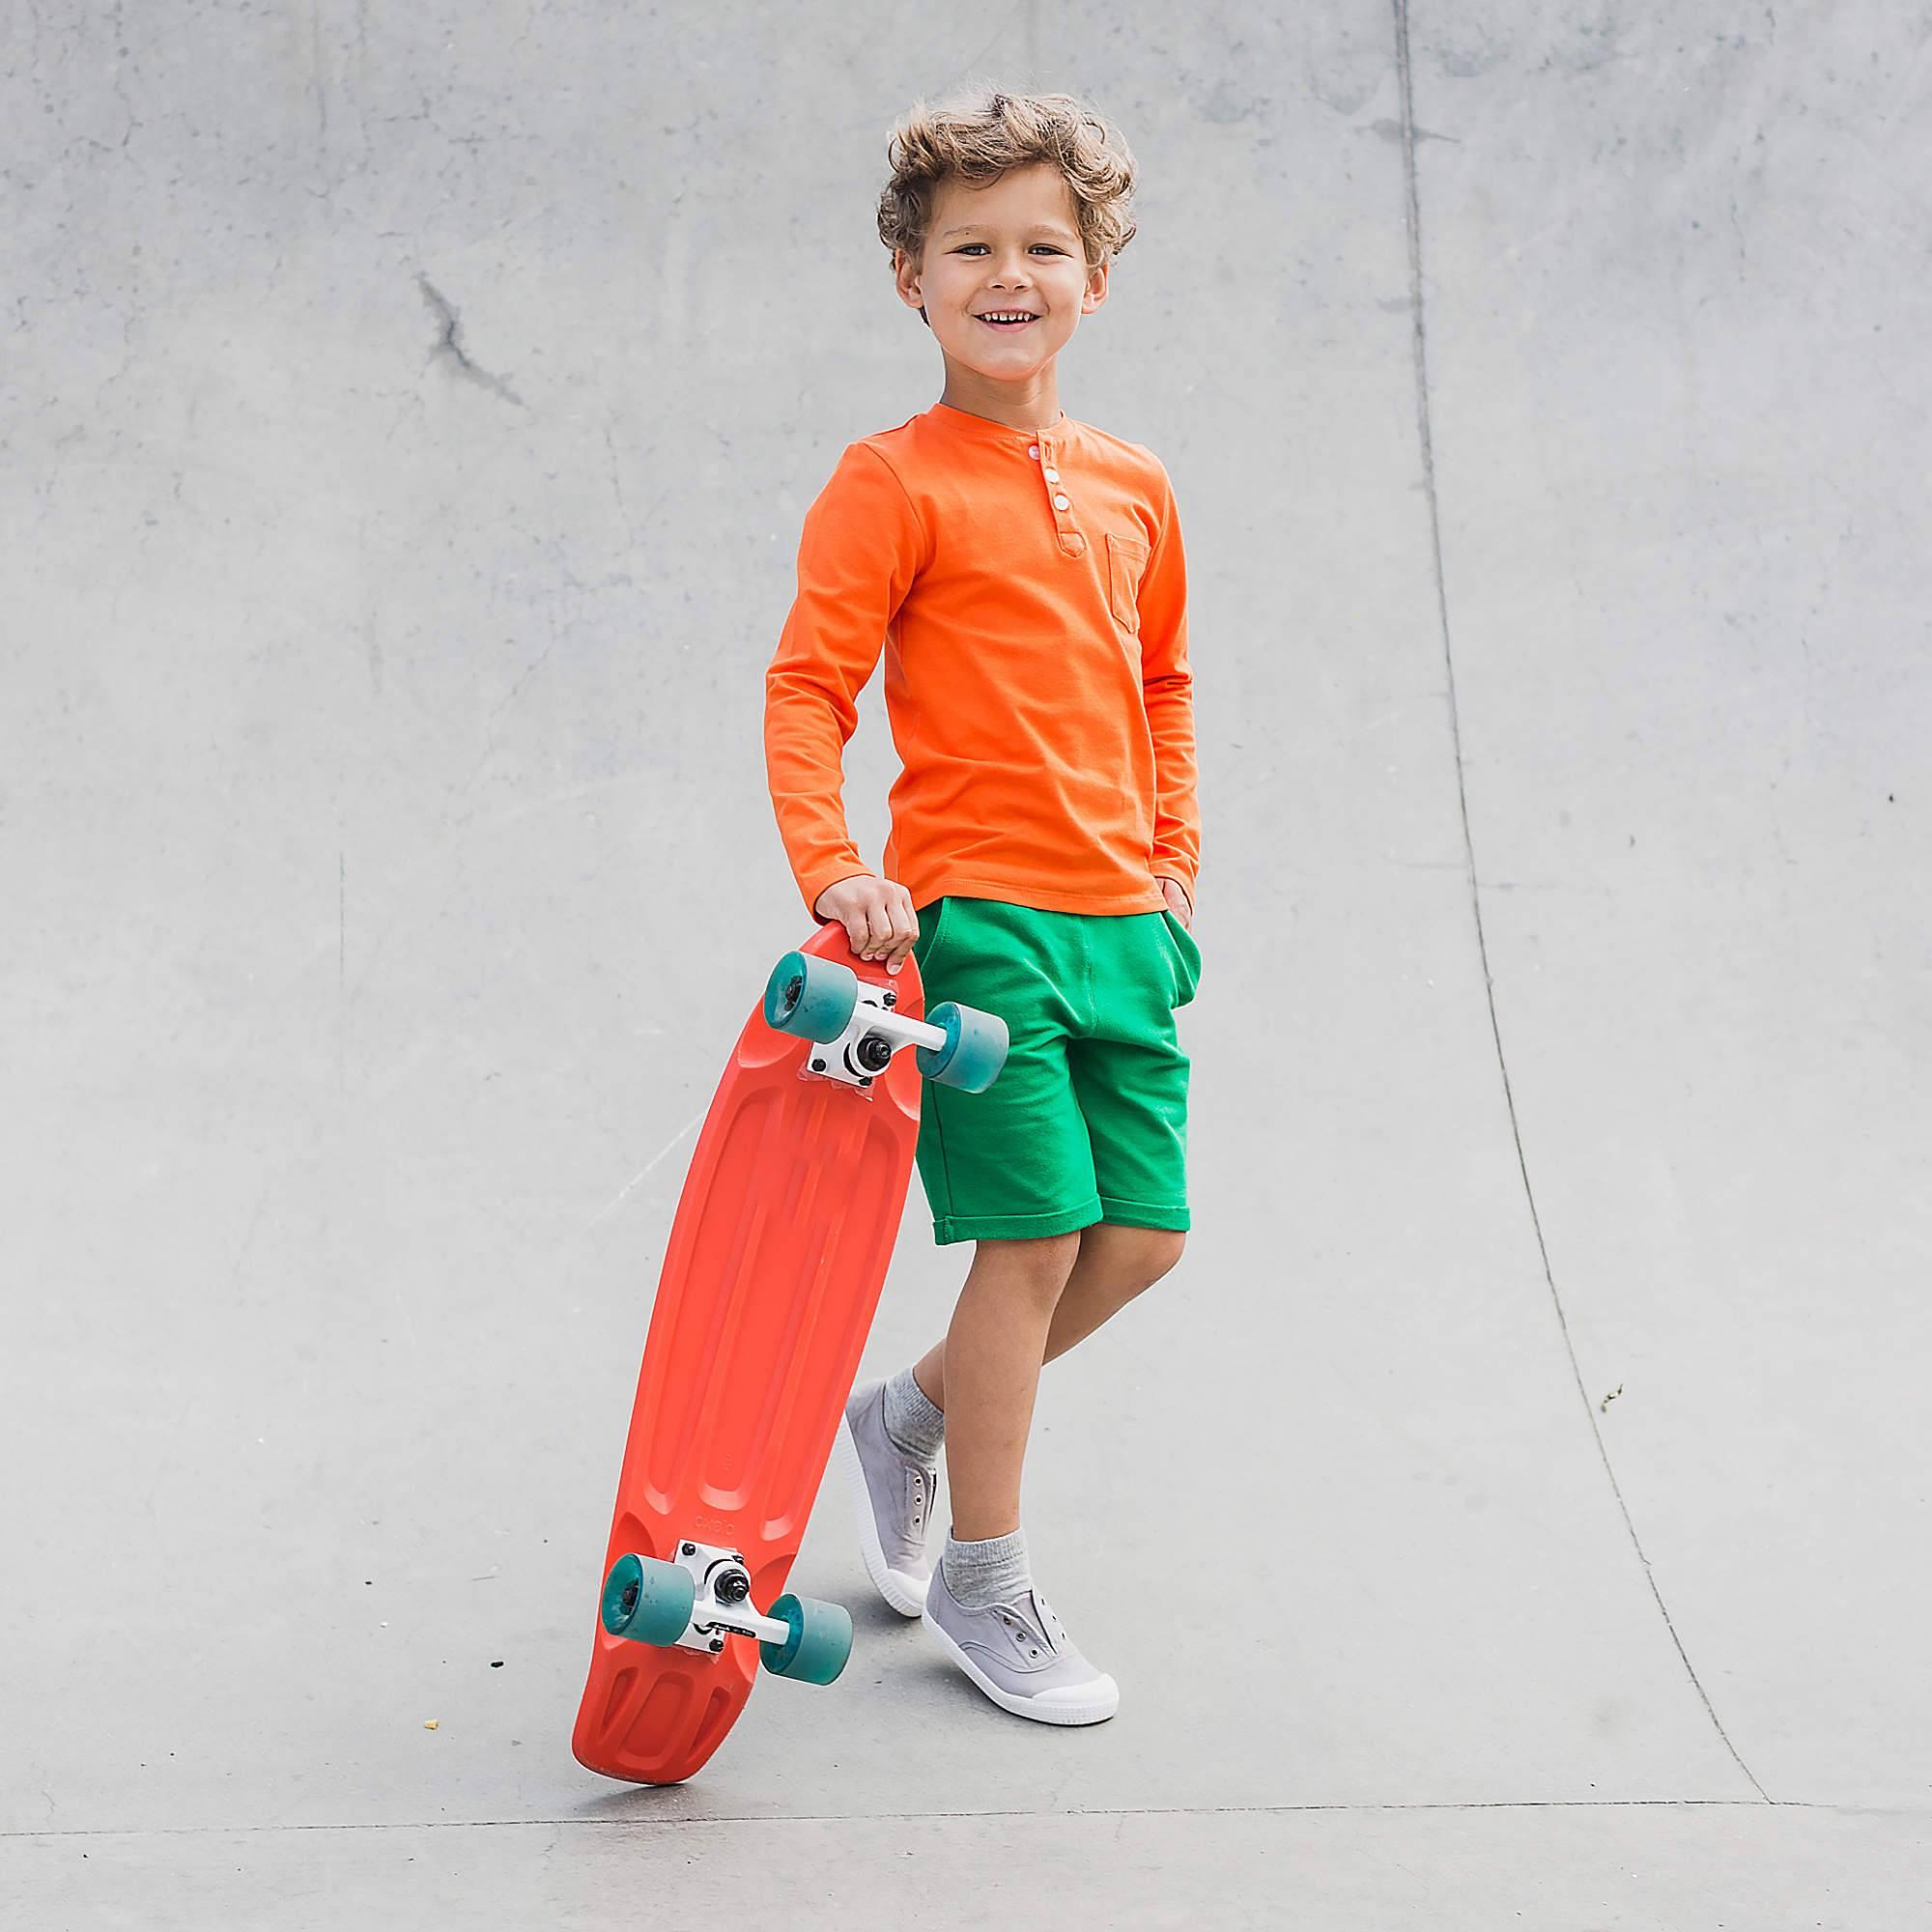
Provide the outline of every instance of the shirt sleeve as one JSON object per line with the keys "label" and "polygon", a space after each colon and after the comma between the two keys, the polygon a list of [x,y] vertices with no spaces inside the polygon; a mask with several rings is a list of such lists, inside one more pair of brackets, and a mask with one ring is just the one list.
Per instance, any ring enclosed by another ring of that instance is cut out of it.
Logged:
{"label": "shirt sleeve", "polygon": [[797,556],[796,592],[767,673],[763,734],[769,788],[788,864],[810,911],[828,885],[868,870],[850,838],[842,806],[842,750],[858,725],[857,699],[880,659],[887,633],[922,564],[926,545],[915,507],[886,459],[864,442],[849,444],[804,519]]}
{"label": "shirt sleeve", "polygon": [[1187,636],[1185,561],[1178,511],[1164,467],[1159,481],[1162,520],[1139,590],[1144,703],[1154,751],[1156,798],[1151,872],[1175,879],[1194,905],[1200,845],[1195,732]]}

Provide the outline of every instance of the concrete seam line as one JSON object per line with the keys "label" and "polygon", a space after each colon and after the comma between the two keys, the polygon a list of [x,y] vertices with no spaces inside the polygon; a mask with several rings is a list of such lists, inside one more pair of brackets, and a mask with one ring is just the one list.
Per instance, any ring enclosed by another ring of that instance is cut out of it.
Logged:
{"label": "concrete seam line", "polygon": [[1470,902],[1490,1020],[1511,1133],[1541,1264],[1579,1398],[1613,1495],[1663,1623],[1691,1684],[1726,1750],[1766,1804],[1774,1803],[1737,1749],[1690,1659],[1658,1584],[1612,1465],[1583,1378],[1551,1267],[1530,1178],[1501,1035],[1482,913],[1479,881],[1470,825],[1441,543],[1439,506],[1433,456],[1421,262],[1420,225],[1407,0],[1392,0],[1401,113],[1405,213],[1407,238],[1418,434],[1447,690],[1449,721]]}

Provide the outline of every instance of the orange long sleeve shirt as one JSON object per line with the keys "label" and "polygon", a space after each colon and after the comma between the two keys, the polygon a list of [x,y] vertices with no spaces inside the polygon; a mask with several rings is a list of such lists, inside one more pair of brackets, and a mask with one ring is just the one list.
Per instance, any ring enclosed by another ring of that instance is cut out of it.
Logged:
{"label": "orange long sleeve shirt", "polygon": [[788,862],[809,909],[831,883],[869,870],[850,838],[842,808],[842,749],[857,726],[857,700],[884,650],[887,715],[902,769],[888,794],[892,823],[880,875],[905,885],[917,906],[949,893],[1075,913],[1124,914],[1162,908],[1158,875],[1175,878],[1193,902],[1200,846],[1181,531],[1165,468],[1150,450],[1065,416],[1037,436],[943,404],[849,445],[803,521],[794,598],[767,674],[764,739],[769,786]]}

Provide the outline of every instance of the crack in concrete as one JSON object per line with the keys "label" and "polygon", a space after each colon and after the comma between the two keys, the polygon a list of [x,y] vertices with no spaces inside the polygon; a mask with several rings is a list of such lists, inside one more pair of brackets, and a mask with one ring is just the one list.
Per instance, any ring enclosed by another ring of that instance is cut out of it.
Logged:
{"label": "crack in concrete", "polygon": [[610,475],[620,513],[625,523],[627,531],[631,530],[631,520],[622,486],[619,462],[614,445],[611,424],[607,421],[603,428],[603,438],[607,449]]}
{"label": "crack in concrete", "polygon": [[[495,728],[503,714],[515,702],[529,680],[542,668],[560,641],[560,636],[553,621],[551,640],[532,662],[524,668],[509,691],[493,708],[484,724],[484,743],[453,802],[459,804],[467,799],[477,779],[496,752]],[[449,822],[466,826],[470,816],[467,813]]]}
{"label": "crack in concrete", "polygon": [[1439,499],[1434,468],[1422,270],[1412,69],[1409,46],[1407,0],[1393,0],[1397,66],[1403,133],[1402,153],[1407,239],[1417,421],[1425,497],[1428,506],[1438,618],[1447,680],[1447,700],[1469,896],[1491,1026],[1512,1138],[1542,1270],[1596,1448],[1631,1543],[1674,1648],[1719,1739],[1764,1804],[1774,1804],[1729,1736],[1690,1661],[1659,1586],[1607,1452],[1598,1415],[1587,1390],[1553,1273],[1530,1177],[1501,1034],[1482,910],[1482,891],[1470,824],[1442,553]]}
{"label": "crack in concrete", "polygon": [[584,1233],[595,1227],[623,1203],[634,1190],[705,1117],[709,1104],[706,1108],[698,1110],[677,1132],[591,1220],[584,1224]]}
{"label": "crack in concrete", "polygon": [[329,137],[328,103],[328,85],[319,6],[311,0],[310,16],[311,54],[313,67],[311,88],[318,118],[317,139],[319,152],[326,156]]}
{"label": "crack in concrete", "polygon": [[[57,1831],[23,1829],[0,1831],[0,1839],[138,1838],[284,1833],[423,1832],[521,1829],[657,1829],[681,1832],[703,1826],[833,1824],[1054,1819],[1179,1817],[1382,1812],[1492,1811],[1541,1809],[1735,1809],[1761,1812],[1765,1805],[1851,1817],[1924,1817],[1919,1807],[1850,1804],[1818,1801],[1722,1799],[1612,1799],[1290,1803],[1271,1804],[1079,1807],[1052,1814],[1018,1807],[908,1812],[757,1813],[681,1814],[660,1818],[634,1816],[554,1818],[550,1816],[296,1824],[197,1825],[141,1829],[73,1828]],[[639,1793],[654,1787],[631,1787]]]}
{"label": "crack in concrete", "polygon": [[433,356],[447,355],[467,379],[521,408],[527,407],[505,380],[480,367],[471,360],[459,340],[461,321],[460,313],[419,270],[416,277],[421,293],[441,325],[441,334],[432,353]]}

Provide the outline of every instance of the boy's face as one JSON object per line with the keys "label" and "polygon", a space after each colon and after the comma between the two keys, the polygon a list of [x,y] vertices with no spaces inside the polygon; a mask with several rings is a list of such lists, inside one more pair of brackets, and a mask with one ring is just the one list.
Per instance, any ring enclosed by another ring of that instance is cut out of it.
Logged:
{"label": "boy's face", "polygon": [[[895,266],[900,298],[915,309],[922,307],[952,369],[960,366],[995,383],[1028,384],[1069,341],[1082,316],[1098,308],[1107,295],[1108,265],[1087,270],[1067,183],[1050,162],[1012,170],[990,185],[972,185],[951,178],[938,185],[922,263],[900,253]],[[1021,325],[994,325],[979,318],[996,311],[1029,311],[1037,319]]]}

